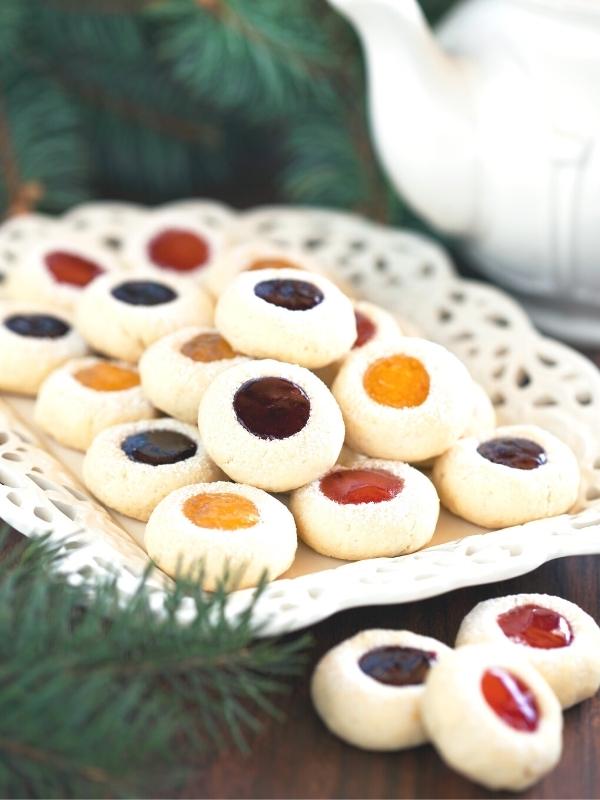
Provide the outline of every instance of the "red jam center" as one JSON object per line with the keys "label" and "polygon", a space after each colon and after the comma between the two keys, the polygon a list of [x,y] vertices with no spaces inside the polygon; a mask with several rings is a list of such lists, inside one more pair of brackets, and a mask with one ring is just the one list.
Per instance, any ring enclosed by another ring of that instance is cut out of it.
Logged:
{"label": "red jam center", "polygon": [[534,694],[522,680],[503,668],[489,668],[483,675],[481,682],[481,690],[486,701],[495,713],[508,725],[516,730],[527,732],[534,732],[538,728],[540,716],[539,708]]}
{"label": "red jam center", "polygon": [[54,251],[47,254],[44,259],[47,269],[52,275],[55,281],[62,284],[66,284],[78,287],[85,287],[105,271],[95,262],[78,255],[64,251]]}
{"label": "red jam center", "polygon": [[403,480],[384,470],[368,469],[349,469],[335,471],[328,474],[320,480],[320,488],[323,494],[331,500],[340,504],[358,504],[387,501],[392,499],[402,491],[404,484]]}
{"label": "red jam center", "polygon": [[357,337],[353,346],[355,348],[361,347],[371,340],[374,336],[377,330],[373,321],[363,313],[355,309],[355,316],[357,331]]}
{"label": "red jam center", "polygon": [[499,437],[484,442],[478,446],[477,452],[491,462],[513,468],[524,470],[531,470],[543,465],[547,462],[547,455],[544,449],[537,443],[523,438]]}
{"label": "red jam center", "polygon": [[209,257],[210,249],[206,240],[191,231],[183,229],[171,228],[161,232],[152,238],[148,245],[148,254],[153,263],[163,268],[181,272],[191,271],[205,265]]}
{"label": "red jam center", "polygon": [[498,616],[497,621],[504,634],[515,643],[527,645],[534,648],[549,649],[561,648],[570,645],[574,638],[572,630],[567,619],[556,611],[531,604],[516,607]]}
{"label": "red jam center", "polygon": [[373,649],[362,656],[358,662],[361,670],[367,675],[381,683],[394,686],[405,686],[418,685],[423,683],[431,666],[437,659],[436,653],[409,647],[389,646]]}
{"label": "red jam center", "polygon": [[283,439],[294,435],[304,428],[310,415],[310,401],[302,389],[291,381],[277,377],[264,377],[248,381],[241,386],[236,393],[233,402],[235,412],[240,423],[252,434],[263,439]]}

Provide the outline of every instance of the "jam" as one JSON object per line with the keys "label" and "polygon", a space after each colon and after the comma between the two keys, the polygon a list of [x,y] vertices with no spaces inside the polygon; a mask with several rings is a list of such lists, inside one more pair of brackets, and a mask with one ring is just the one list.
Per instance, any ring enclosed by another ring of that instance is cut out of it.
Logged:
{"label": "jam", "polygon": [[396,408],[415,407],[421,405],[428,397],[430,386],[430,380],[428,372],[420,361],[410,356],[402,355],[394,355],[389,357],[381,358],[369,365],[363,377],[363,385],[369,397],[379,404]]}
{"label": "jam", "polygon": [[304,391],[291,381],[277,377],[264,377],[248,381],[239,388],[234,397],[233,404],[238,420],[246,430],[259,438],[266,439],[282,439],[290,437],[302,430],[307,423],[310,413],[310,402]]}
{"label": "jam", "polygon": [[521,679],[502,668],[489,668],[483,675],[481,682],[481,690],[486,701],[495,713],[508,725],[516,730],[524,732],[534,732],[538,728],[540,716],[539,708],[535,696],[529,688]]}
{"label": "jam", "polygon": [[105,362],[100,362],[91,366],[78,370],[74,375],[78,382],[87,387],[96,391],[107,392],[121,391],[130,389],[140,384],[140,379],[138,373],[132,369]]}
{"label": "jam", "polygon": [[234,358],[236,354],[227,341],[219,334],[215,332],[210,332],[197,335],[184,344],[181,348],[181,353],[192,360],[198,362],[210,362]]}
{"label": "jam", "polygon": [[573,640],[573,632],[566,618],[557,612],[534,604],[521,605],[501,614],[497,618],[498,625],[506,636],[515,643],[527,645],[534,648],[547,649],[553,649],[565,647],[571,644]]}
{"label": "jam", "polygon": [[121,443],[121,448],[130,460],[154,466],[173,464],[193,457],[197,451],[197,444],[190,438],[176,431],[165,429],[145,431],[130,435]]}
{"label": "jam", "polygon": [[161,232],[152,238],[148,245],[148,254],[152,262],[160,267],[178,272],[186,272],[196,269],[205,265],[209,257],[210,251],[209,246],[205,239],[188,230],[171,228]]}
{"label": "jam", "polygon": [[176,292],[169,287],[159,282],[140,280],[133,280],[123,282],[112,289],[112,295],[117,299],[130,305],[141,306],[154,306],[164,304],[173,301],[177,296]]}
{"label": "jam", "polygon": [[14,333],[26,337],[56,339],[66,335],[71,329],[70,325],[61,319],[50,315],[42,314],[15,314],[5,319],[4,322],[5,327]]}
{"label": "jam", "polygon": [[376,326],[372,320],[362,312],[355,310],[355,316],[357,331],[357,337],[352,348],[358,348],[363,346],[375,336],[377,330]]}
{"label": "jam", "polygon": [[324,295],[318,287],[306,281],[291,279],[270,279],[258,283],[254,288],[255,295],[269,303],[293,311],[300,311],[309,310],[320,304],[324,300]]}
{"label": "jam", "polygon": [[340,504],[358,504],[387,501],[392,499],[402,491],[404,484],[403,480],[384,470],[368,469],[350,469],[331,472],[320,480],[320,491],[331,500]]}
{"label": "jam", "polygon": [[259,520],[260,516],[257,508],[254,503],[242,495],[231,493],[203,493],[191,497],[183,504],[183,513],[192,523],[200,527],[214,529],[235,530],[253,527]]}
{"label": "jam", "polygon": [[279,258],[264,258],[253,262],[249,267],[247,271],[253,271],[265,269],[303,269],[298,265]]}
{"label": "jam", "polygon": [[381,683],[393,686],[406,686],[419,685],[423,683],[431,666],[437,659],[437,655],[433,652],[424,651],[416,648],[396,646],[387,646],[373,649],[362,656],[358,662],[361,670],[370,677]]}
{"label": "jam", "polygon": [[522,438],[500,437],[481,443],[477,449],[478,453],[486,459],[494,463],[521,470],[531,470],[543,465],[547,462],[547,453],[538,443]]}
{"label": "jam", "polygon": [[62,284],[66,284],[78,287],[85,287],[101,274],[105,271],[97,264],[90,260],[72,253],[64,251],[53,251],[45,256],[45,263],[48,270],[52,275],[55,281]]}

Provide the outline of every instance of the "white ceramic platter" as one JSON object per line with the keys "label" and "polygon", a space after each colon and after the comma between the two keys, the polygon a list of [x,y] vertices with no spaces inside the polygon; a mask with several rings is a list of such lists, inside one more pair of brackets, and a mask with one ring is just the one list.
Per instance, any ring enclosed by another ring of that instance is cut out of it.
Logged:
{"label": "white ceramic platter", "polygon": [[[530,571],[550,559],[569,555],[600,553],[600,371],[575,351],[537,334],[520,308],[506,295],[492,287],[458,278],[444,252],[437,245],[412,233],[379,227],[346,213],[288,208],[263,208],[237,215],[220,206],[202,201],[188,201],[186,210],[196,211],[205,224],[215,224],[233,243],[260,236],[286,247],[305,250],[337,280],[353,288],[356,295],[386,306],[428,337],[449,347],[467,364],[474,378],[484,385],[496,405],[500,423],[536,423],[554,432],[576,450],[583,476],[579,500],[573,514],[494,532],[482,531],[444,511],[431,546],[413,555],[367,560],[351,564],[324,557],[302,546],[290,572],[267,587],[255,608],[256,620],[265,635],[298,629],[348,607],[415,601],[470,585],[502,580]],[[49,532],[54,539],[64,541],[65,556],[61,569],[74,582],[90,582],[116,574],[123,596],[133,593],[148,563],[142,544],[143,525],[104,509],[86,493],[80,478],[82,457],[41,435],[31,422],[33,401],[4,395],[0,399],[0,516],[29,537]],[[58,225],[90,231],[101,242],[117,248],[128,229],[148,211],[125,204],[96,204],[76,208],[59,220],[16,220],[0,238],[0,273],[19,268],[20,242]],[[154,600],[160,609],[166,577],[157,572],[150,581]],[[252,593],[249,589],[231,594],[230,613],[245,607]]]}

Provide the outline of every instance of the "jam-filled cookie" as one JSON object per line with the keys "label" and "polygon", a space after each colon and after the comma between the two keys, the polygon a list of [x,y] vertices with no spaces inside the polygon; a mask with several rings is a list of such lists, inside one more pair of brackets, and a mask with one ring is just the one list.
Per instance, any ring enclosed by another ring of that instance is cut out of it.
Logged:
{"label": "jam-filled cookie", "polygon": [[562,746],[562,715],[559,701],[540,673],[523,657],[506,647],[471,645],[447,653],[430,672],[427,678],[421,707],[423,720],[430,739],[444,760],[455,770],[493,790],[522,790],[534,783],[559,762]]}
{"label": "jam-filled cookie", "polygon": [[48,374],[70,359],[82,356],[87,353],[86,343],[74,328],[69,316],[63,312],[57,313],[41,306],[2,301],[0,305],[0,390],[29,395],[35,395]]}
{"label": "jam-filled cookie", "polygon": [[99,278],[83,292],[77,306],[76,317],[78,329],[93,348],[104,354],[130,362],[136,362],[148,346],[163,336],[185,326],[210,324],[212,320],[212,304],[206,293],[198,286],[189,282],[183,282],[166,275],[159,278],[147,275],[126,276],[113,274]]}
{"label": "jam-filled cookie", "polygon": [[457,635],[456,646],[487,643],[511,646],[530,661],[546,680],[557,696],[562,706],[566,708],[593,696],[600,686],[600,629],[594,620],[578,606],[562,598],[543,594],[519,594],[489,600],[479,603],[464,619]]}
{"label": "jam-filled cookie", "polygon": [[236,353],[216,329],[204,326],[195,326],[181,329],[158,340],[145,351],[139,365],[144,391],[156,407],[171,416],[189,423],[197,424],[200,400],[211,381],[220,373],[238,364],[245,362],[248,358]]}
{"label": "jam-filled cookie", "polygon": [[248,362],[231,368],[215,378],[204,393],[199,410],[199,428],[207,451],[213,459],[233,480],[254,485],[270,491],[286,491],[297,488],[320,476],[335,464],[344,440],[344,426],[341,413],[329,390],[315,375],[302,367],[270,360]]}
{"label": "jam-filled cookie", "polygon": [[570,448],[551,433],[533,425],[514,425],[497,428],[493,434],[484,439],[473,437],[462,439],[436,460],[432,476],[442,503],[452,512],[475,524],[487,527],[505,527],[568,512],[577,499],[580,476],[577,460]]}
{"label": "jam-filled cookie", "polygon": [[265,492],[252,486],[222,482],[213,482],[187,486],[171,493],[155,508],[147,524],[144,541],[148,554],[163,571],[172,576],[179,573],[201,581],[204,589],[213,590],[223,581],[231,581],[236,588],[255,587],[263,577],[274,579],[287,570],[293,562],[297,546],[297,538],[293,517],[283,503]]}
{"label": "jam-filled cookie", "polygon": [[441,346],[422,339],[405,337],[395,342],[382,342],[354,350],[345,360],[333,384],[332,391],[343,413],[347,434],[346,442],[351,448],[373,457],[405,461],[421,461],[444,452],[464,433],[472,412],[472,379],[463,364],[452,354]]}
{"label": "jam-filled cookie", "polygon": [[207,455],[196,428],[173,419],[155,419],[117,425],[103,431],[96,436],[85,456],[83,467],[83,475],[86,486],[105,505],[133,518],[145,521],[159,502],[173,490],[192,483],[213,481],[221,477],[221,473]]}
{"label": "jam-filled cookie", "polygon": [[84,451],[89,447],[96,435],[106,428],[122,423],[154,418],[157,414],[142,390],[138,372],[132,365],[121,362],[113,362],[93,357],[72,360],[50,374],[41,387],[37,397],[34,414],[36,423],[59,442],[69,447]]}
{"label": "jam-filled cookie", "polygon": [[219,298],[215,312],[215,325],[237,351],[253,356],[291,362],[310,368],[322,367],[346,354],[355,342],[357,334],[352,302],[330,281],[322,275],[289,268],[276,269],[272,268],[240,273]]}
{"label": "jam-filled cookie", "polygon": [[344,641],[332,649],[319,661],[312,677],[311,688],[312,699],[317,712],[327,727],[336,735],[352,745],[369,750],[396,750],[420,745],[429,740],[421,719],[421,702],[424,691],[424,682],[431,667],[449,651],[448,647],[435,639],[403,630],[370,629],[362,632]]}
{"label": "jam-filled cookie", "polygon": [[413,552],[426,544],[434,534],[439,512],[439,501],[434,486],[428,478],[417,470],[402,462],[364,459],[359,465],[349,468],[338,466],[320,478],[297,490],[292,494],[290,507],[295,517],[299,534],[304,542],[320,553],[337,558],[350,560],[397,555]]}

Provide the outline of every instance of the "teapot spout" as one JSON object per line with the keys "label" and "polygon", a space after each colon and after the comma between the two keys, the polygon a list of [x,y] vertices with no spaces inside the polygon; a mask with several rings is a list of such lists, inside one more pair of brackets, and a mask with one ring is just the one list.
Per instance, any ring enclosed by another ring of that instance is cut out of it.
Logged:
{"label": "teapot spout", "polygon": [[449,234],[468,234],[475,225],[476,163],[470,65],[445,53],[435,39],[416,0],[329,0],[356,28],[366,54],[371,127],[380,157],[390,178],[412,206],[436,227]]}

